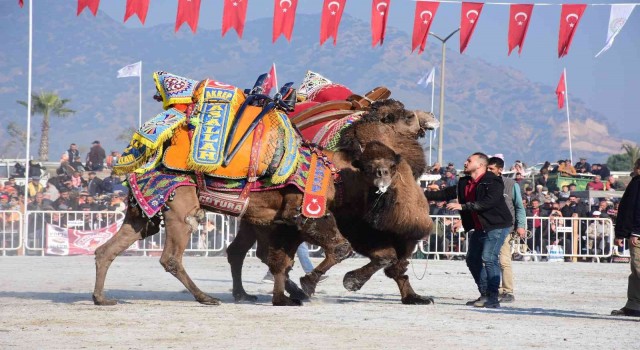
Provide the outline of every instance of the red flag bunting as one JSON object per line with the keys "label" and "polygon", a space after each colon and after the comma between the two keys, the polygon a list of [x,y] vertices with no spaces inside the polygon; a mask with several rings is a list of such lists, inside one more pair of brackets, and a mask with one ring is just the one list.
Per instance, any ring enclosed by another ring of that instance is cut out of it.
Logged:
{"label": "red flag bunting", "polygon": [[558,49],[558,58],[562,57],[568,54],[569,50],[575,31],[587,5],[583,4],[563,4],[561,12],[559,36]]}
{"label": "red flag bunting", "polygon": [[556,89],[558,108],[561,109],[565,106],[564,105],[566,90],[565,75],[563,70],[563,72],[559,82]]}
{"label": "red flag bunting", "polygon": [[322,46],[329,37],[333,37],[333,44],[336,45],[338,33],[338,29],[346,2],[346,0],[324,0],[323,9],[321,19],[320,42]]}
{"label": "red flag bunting", "polygon": [[513,49],[517,46],[519,47],[518,54],[521,54],[531,17],[534,4],[511,4],[510,9],[509,29],[508,36],[508,44],[509,50],[508,55],[510,55]]}
{"label": "red flag bunting", "polygon": [[223,37],[230,28],[234,28],[241,39],[243,32],[246,16],[246,12],[248,3],[248,0],[225,0],[224,4],[222,24],[222,35]]}
{"label": "red flag bunting", "polygon": [[18,0],[18,3],[21,8],[23,8],[24,4],[24,0]]}
{"label": "red flag bunting", "polygon": [[263,85],[264,93],[264,94],[268,95],[272,88],[275,87],[277,88],[277,79],[275,63],[273,63],[271,68],[268,74],[268,76]]}
{"label": "red flag bunting", "polygon": [[125,13],[124,20],[125,23],[132,15],[137,14],[142,24],[144,24],[146,19],[147,14],[149,5],[149,0],[127,0]]}
{"label": "red flag bunting", "polygon": [[429,30],[439,6],[439,2],[429,2],[417,1],[414,17],[414,23],[412,39],[412,52],[419,47],[419,53],[423,52],[425,48],[428,36]]}
{"label": "red flag bunting", "polygon": [[298,0],[275,0],[274,5],[273,39],[274,43],[282,33],[285,37],[290,42],[295,20],[295,16]]}
{"label": "red flag bunting", "polygon": [[201,0],[178,0],[178,7],[175,28],[175,33],[179,30],[182,24],[186,22],[194,33],[196,32],[199,18],[200,4]]}
{"label": "red flag bunting", "polygon": [[372,40],[372,46],[375,47],[377,43],[383,44],[388,16],[389,8],[391,0],[372,0],[372,16],[371,20]]}
{"label": "red flag bunting", "polygon": [[78,0],[77,13],[78,17],[82,11],[86,8],[89,8],[93,15],[96,16],[99,5],[100,0]]}
{"label": "red flag bunting", "polygon": [[467,46],[472,35],[481,13],[483,7],[483,3],[463,2],[462,5],[461,15],[460,34],[460,53],[463,53]]}

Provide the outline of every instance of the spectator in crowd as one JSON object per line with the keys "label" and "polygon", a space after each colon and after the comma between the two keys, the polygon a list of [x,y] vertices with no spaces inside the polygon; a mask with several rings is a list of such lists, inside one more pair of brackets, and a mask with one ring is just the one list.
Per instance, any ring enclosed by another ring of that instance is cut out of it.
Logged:
{"label": "spectator in crowd", "polygon": [[120,191],[115,191],[111,198],[110,204],[108,208],[111,211],[115,211],[124,213],[126,209],[126,205],[124,202],[124,194]]}
{"label": "spectator in crowd", "polygon": [[628,239],[630,256],[631,273],[628,279],[627,298],[626,305],[621,309],[612,311],[610,315],[619,316],[640,316],[640,157],[635,161],[634,168],[632,173],[633,177],[621,199],[618,211],[615,228],[615,244],[622,247],[624,239]]}
{"label": "spectator in crowd", "polygon": [[71,211],[75,209],[75,204],[73,200],[71,199],[69,191],[65,189],[61,189],[60,192],[60,197],[55,201],[53,203],[55,209],[63,211]]}
{"label": "spectator in crowd", "polygon": [[440,174],[441,168],[441,167],[440,163],[436,162],[437,163],[434,163],[429,171],[429,174]]}
{"label": "spectator in crowd", "polygon": [[478,152],[468,157],[464,165],[465,176],[459,179],[459,184],[440,191],[429,192],[429,196],[435,200],[443,200],[458,199],[458,203],[448,203],[447,209],[460,211],[463,226],[466,231],[475,230],[471,235],[466,258],[469,269],[478,287],[480,294],[479,298],[466,304],[478,307],[496,308],[500,307],[499,296],[500,274],[499,261],[499,252],[513,223],[513,219],[503,197],[504,189],[504,184],[501,178],[492,173],[487,171],[488,159],[485,154]]}
{"label": "spectator in crowd", "polygon": [[598,168],[599,174],[604,182],[605,181],[611,176],[611,173],[607,165],[605,164],[598,164]]}
{"label": "spectator in crowd", "polygon": [[33,197],[38,193],[42,193],[44,190],[43,186],[41,185],[39,181],[39,177],[35,176],[34,176],[32,177],[31,177],[29,182],[28,185],[28,189],[29,197]]}
{"label": "spectator in crowd", "polygon": [[538,199],[539,203],[544,203],[545,199],[545,197],[543,193],[543,190],[545,187],[541,185],[536,185],[535,192],[533,193],[533,197],[536,199]]}
{"label": "spectator in crowd", "polygon": [[587,159],[583,157],[581,157],[579,161],[575,165],[575,171],[578,173],[589,173],[591,169],[591,165],[587,162],[586,161]]}
{"label": "spectator in crowd", "polygon": [[95,196],[99,195],[103,192],[102,185],[102,180],[96,177],[96,173],[92,171],[88,173],[87,189],[88,188],[89,195]]}
{"label": "spectator in crowd", "polygon": [[445,207],[446,201],[435,201],[434,200],[435,204],[434,206],[430,208],[430,215],[444,215],[440,213],[445,209]]}
{"label": "spectator in crowd", "polygon": [[104,166],[104,162],[106,158],[105,150],[101,147],[100,142],[96,140],[96,141],[92,142],[92,146],[87,156],[86,160],[87,168],[94,171],[99,171],[103,170]]}
{"label": "spectator in crowd", "polygon": [[543,220],[538,218],[544,218],[548,217],[550,213],[544,209],[540,207],[540,201],[535,197],[531,202],[531,208],[527,208],[526,215],[528,217],[533,217],[533,219],[529,219],[527,227],[529,228],[532,233],[532,237],[527,240],[527,243],[529,247],[538,253],[542,253],[543,241]]}
{"label": "spectator in crowd", "polygon": [[80,154],[77,146],[75,143],[71,143],[68,150],[64,153],[66,153],[66,158],[69,162],[73,162],[76,158],[80,158]]}
{"label": "spectator in crowd", "polygon": [[548,171],[542,171],[545,169],[541,169],[541,173],[537,178],[535,182],[536,186],[539,185],[543,186],[544,187],[549,187],[547,186],[549,175]]}
{"label": "spectator in crowd", "polygon": [[566,201],[569,199],[570,193],[569,188],[567,185],[563,185],[560,192],[558,192],[558,201]]}
{"label": "spectator in crowd", "polygon": [[601,180],[601,176],[600,175],[596,175],[592,181],[588,183],[587,184],[587,189],[590,190],[598,191],[602,191],[606,188],[604,188],[604,184]]}
{"label": "spectator in crowd", "polygon": [[52,182],[50,179],[48,182],[47,180],[47,184],[44,189],[43,193],[46,199],[53,201],[57,200],[59,196],[59,191],[56,187]]}
{"label": "spectator in crowd", "polygon": [[19,196],[23,196],[24,194],[23,188],[22,186],[18,186],[16,183],[15,177],[12,176],[8,178],[8,179],[5,183],[5,192],[11,195],[17,194]]}
{"label": "spectator in crowd", "polygon": [[108,209],[104,205],[97,202],[96,201],[94,196],[89,195],[89,196],[86,197],[86,204],[88,204],[92,212],[93,211],[100,211]]}
{"label": "spectator in crowd", "polygon": [[517,174],[526,175],[526,174],[523,163],[519,160],[516,160],[516,161],[510,170],[515,173]]}
{"label": "spectator in crowd", "polygon": [[49,200],[44,198],[44,195],[41,193],[37,193],[34,198],[32,202],[28,204],[27,209],[33,211],[39,211],[54,210],[54,204]]}
{"label": "spectator in crowd", "polygon": [[587,217],[588,211],[586,207],[575,194],[571,194],[567,203],[561,210],[563,217],[569,218],[573,216],[573,214],[577,214],[578,217]]}
{"label": "spectator in crowd", "polygon": [[607,180],[607,189],[611,191],[623,191],[625,186],[620,182],[613,176],[609,176]]}
{"label": "spectator in crowd", "polygon": [[611,219],[615,223],[617,219],[617,215],[619,207],[619,202],[614,202],[613,205],[609,206],[609,209],[607,210],[607,214]]}
{"label": "spectator in crowd", "polygon": [[568,162],[564,160],[558,160],[558,167],[557,172],[562,176],[574,176],[578,173],[576,173],[576,169]]}
{"label": "spectator in crowd", "polygon": [[453,174],[454,178],[457,174],[457,170],[456,170],[453,162],[449,162],[446,168],[441,170],[440,174],[444,177],[445,176],[445,172],[447,172],[447,171]]}
{"label": "spectator in crowd", "polygon": [[120,156],[120,154],[119,153],[115,151],[111,151],[109,156],[107,156],[106,160],[106,164],[107,168],[112,169],[117,163]]}
{"label": "spectator in crowd", "polygon": [[83,172],[86,170],[82,163],[81,158],[78,156],[70,162],[70,166],[72,167],[74,171]]}
{"label": "spectator in crowd", "polygon": [[547,187],[543,187],[541,191],[541,196],[542,194],[541,201],[541,202],[546,203],[554,203],[556,202],[558,198],[551,192],[549,191]]}
{"label": "spectator in crowd", "polygon": [[[515,233],[523,239],[526,238],[526,215],[525,208],[522,203],[520,188],[513,179],[503,177],[505,202],[514,220],[511,230],[515,229]],[[500,302],[505,302],[507,303],[515,301],[514,292],[513,273],[511,263],[512,258],[511,249],[511,244],[512,237],[507,236],[500,250],[499,260],[502,276],[500,291]],[[499,157],[491,157],[489,160],[487,170],[501,177],[504,166],[504,160]]]}
{"label": "spectator in crowd", "polygon": [[523,200],[526,200],[529,205],[534,198],[535,198],[532,187],[528,186],[530,187],[526,187],[525,186],[524,193],[522,196]]}
{"label": "spectator in crowd", "polygon": [[601,214],[598,214],[600,218],[610,218],[608,214],[609,205],[606,199],[601,199],[598,205],[594,211],[592,211],[592,216],[595,216],[595,212],[599,212]]}
{"label": "spectator in crowd", "polygon": [[70,180],[70,187],[73,192],[78,193],[86,186],[86,182],[82,177],[80,172],[76,171],[75,171],[72,176]]}
{"label": "spectator in crowd", "polygon": [[522,184],[524,180],[524,175],[521,173],[515,173],[515,182],[520,185],[521,189],[521,191],[525,189],[524,188],[523,189]]}
{"label": "spectator in crowd", "polygon": [[36,176],[39,178],[43,176],[45,172],[46,169],[41,163],[34,160],[30,160],[29,163],[29,176],[31,177]]}
{"label": "spectator in crowd", "polygon": [[5,194],[0,194],[0,210],[10,210],[11,205],[10,205],[9,201],[10,199],[9,195]]}
{"label": "spectator in crowd", "polygon": [[[611,226],[609,220],[592,220],[587,228],[587,243],[585,248],[588,249],[587,254],[602,254],[609,248],[610,248],[607,242],[610,240]],[[601,218],[601,212],[597,210],[592,213],[592,217],[595,219]]]}
{"label": "spectator in crowd", "polygon": [[576,191],[577,191],[577,185],[575,183],[571,183],[570,185],[569,183],[569,192],[572,193]]}
{"label": "spectator in crowd", "polygon": [[453,186],[457,185],[458,179],[457,181],[455,173],[450,172],[452,171],[447,170],[445,173],[444,183],[446,187]]}

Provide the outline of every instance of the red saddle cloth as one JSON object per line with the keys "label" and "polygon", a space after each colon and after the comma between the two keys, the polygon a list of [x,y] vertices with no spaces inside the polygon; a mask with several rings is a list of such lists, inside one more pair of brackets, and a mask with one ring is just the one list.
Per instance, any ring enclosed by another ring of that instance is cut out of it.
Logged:
{"label": "red saddle cloth", "polygon": [[[322,86],[310,92],[306,101],[297,104],[293,112],[289,113],[289,117],[293,118],[309,108],[314,107],[324,102],[333,101],[343,101],[354,94],[353,92],[345,86],[340,84],[331,83]],[[326,123],[326,122],[318,124],[302,129],[301,132],[306,141],[311,141],[317,133]]]}

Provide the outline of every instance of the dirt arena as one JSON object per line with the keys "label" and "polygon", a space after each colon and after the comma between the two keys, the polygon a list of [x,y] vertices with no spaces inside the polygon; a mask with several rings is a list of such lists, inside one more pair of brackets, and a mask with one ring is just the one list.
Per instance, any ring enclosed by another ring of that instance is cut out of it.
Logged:
{"label": "dirt arena", "polygon": [[[266,268],[256,259],[248,259],[244,271],[245,289],[260,296],[258,305],[234,304],[231,294],[231,278],[226,259],[185,257],[185,265],[195,282],[205,291],[223,300],[223,305],[215,307],[199,305],[176,279],[164,271],[155,257],[120,257],[114,263],[107,278],[106,289],[109,297],[116,297],[121,303],[111,307],[95,307],[91,300],[94,278],[93,257],[0,257],[0,348],[37,348],[58,349],[81,348],[115,348],[138,349],[158,348],[273,349],[379,349],[398,348],[421,349],[512,349],[516,348],[583,349],[637,349],[640,318],[607,317],[612,309],[623,306],[626,298],[626,284],[629,268],[628,264],[562,263],[514,263],[517,301],[496,310],[478,309],[463,305],[468,300],[478,296],[472,280],[463,261],[429,261],[424,279],[418,280],[409,269],[414,288],[421,293],[433,296],[437,304],[428,306],[405,306],[400,303],[395,283],[379,272],[357,293],[348,292],[341,286],[344,273],[363,264],[366,260],[350,259],[330,270],[330,278],[319,286],[317,296],[300,308],[277,308],[270,305],[270,285],[261,281]],[[424,271],[425,260],[415,261],[415,273],[420,277]],[[303,273],[297,264],[292,274],[296,279]]]}

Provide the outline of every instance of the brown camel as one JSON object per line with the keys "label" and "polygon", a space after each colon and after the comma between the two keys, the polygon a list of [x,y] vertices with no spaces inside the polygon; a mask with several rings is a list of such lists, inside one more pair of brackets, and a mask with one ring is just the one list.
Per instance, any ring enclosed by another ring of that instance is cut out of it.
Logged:
{"label": "brown camel", "polygon": [[[269,248],[265,260],[274,276],[274,291],[272,301],[274,305],[300,305],[300,298],[305,295],[285,277],[292,264],[292,258],[296,248],[303,240],[323,247],[327,256],[314,270],[319,277],[331,267],[351,254],[351,247],[338,230],[334,217],[330,211],[323,218],[306,220],[298,214],[302,201],[302,194],[297,188],[289,186],[276,190],[251,193],[249,206],[242,219],[247,223],[268,228],[276,225],[283,231],[282,235],[269,241]],[[191,187],[181,187],[176,190],[174,200],[167,203],[169,209],[164,212],[167,237],[165,246],[160,261],[167,271],[176,276],[194,296],[196,300],[204,304],[216,305],[220,301],[207,295],[197,288],[184,269],[181,258],[191,233],[196,229],[204,214],[199,205],[195,189]],[[136,240],[158,233],[159,219],[146,219],[139,209],[132,205],[128,211],[123,225],[120,230],[112,239],[96,250],[96,281],[93,297],[95,303],[99,305],[113,305],[117,301],[108,299],[104,295],[104,283],[109,266],[116,257]],[[351,167],[350,162],[351,157],[343,152],[337,152],[330,155],[335,164],[341,164],[342,168]],[[409,127],[400,123],[381,125],[384,133],[401,132]],[[328,194],[328,204],[332,205],[335,199],[335,185],[331,182]],[[354,184],[343,186],[350,191],[357,189],[363,178],[353,177]],[[314,289],[318,280],[309,280],[306,288]],[[283,293],[286,289],[293,298],[288,297]],[[415,123],[420,129],[419,122],[415,117]]]}
{"label": "brown camel", "polygon": [[[412,253],[418,241],[430,231],[431,223],[427,210],[428,204],[421,190],[414,180],[422,171],[425,165],[423,151],[415,138],[424,133],[420,126],[412,128],[412,119],[416,123],[415,115],[405,110],[403,105],[396,101],[374,103],[372,111],[361,120],[341,133],[340,147],[367,178],[375,180],[374,171],[379,166],[372,155],[384,160],[395,159],[387,168],[395,179],[390,189],[374,181],[362,196],[345,196],[340,205],[332,208],[342,233],[359,244],[356,251],[370,258],[371,262],[362,268],[348,273],[344,282],[346,289],[357,290],[379,269],[385,268],[385,273],[396,281],[401,293],[402,302],[406,304],[430,304],[434,299],[420,296],[413,291],[406,275],[407,259]],[[255,297],[247,294],[242,285],[241,272],[244,257],[253,244],[258,241],[258,257],[265,261],[261,244],[268,244],[281,234],[283,227],[267,227],[257,228],[246,222],[241,222],[240,230],[227,251],[233,279],[233,294],[237,301],[255,301]],[[303,289],[308,295],[312,295],[322,272],[315,270],[300,279]],[[370,142],[366,148],[361,145],[372,140],[382,140],[396,148],[403,157],[407,156],[407,161],[401,161],[393,150],[376,141]],[[344,164],[336,162],[344,179],[356,174]],[[371,187],[378,187],[378,194],[371,191]],[[381,119],[391,124],[380,124]]]}

